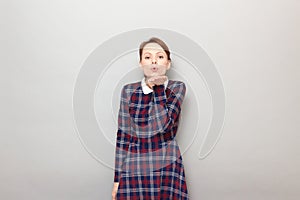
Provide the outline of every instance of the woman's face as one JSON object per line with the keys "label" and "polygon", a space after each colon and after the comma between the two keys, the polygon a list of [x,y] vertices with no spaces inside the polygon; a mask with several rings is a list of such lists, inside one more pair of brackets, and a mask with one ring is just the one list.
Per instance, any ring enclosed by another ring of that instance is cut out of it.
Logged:
{"label": "woman's face", "polygon": [[142,69],[144,73],[144,75],[148,78],[155,76],[158,76],[165,75],[167,70],[170,68],[170,60],[168,60],[166,52],[163,49],[159,44],[155,43],[149,43],[144,46],[142,53],[142,58],[140,62],[140,66]]}

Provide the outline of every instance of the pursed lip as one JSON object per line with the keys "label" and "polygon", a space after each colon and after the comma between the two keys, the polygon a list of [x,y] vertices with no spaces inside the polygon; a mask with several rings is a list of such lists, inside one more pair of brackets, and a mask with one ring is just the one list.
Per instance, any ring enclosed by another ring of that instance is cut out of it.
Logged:
{"label": "pursed lip", "polygon": [[156,65],[153,65],[151,68],[152,71],[155,72],[159,69],[158,68]]}
{"label": "pursed lip", "polygon": [[154,72],[157,72],[158,70],[158,68],[152,68],[150,69]]}

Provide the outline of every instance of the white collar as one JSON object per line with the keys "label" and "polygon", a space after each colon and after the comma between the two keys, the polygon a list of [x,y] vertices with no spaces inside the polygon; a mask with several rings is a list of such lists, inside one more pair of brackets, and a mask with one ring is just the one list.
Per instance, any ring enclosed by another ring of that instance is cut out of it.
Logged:
{"label": "white collar", "polygon": [[[145,77],[144,76],[141,82],[142,89],[144,94],[148,94],[154,91],[152,90],[154,89],[149,88],[146,83],[145,81]],[[168,80],[169,82],[168,77],[167,79],[164,83],[164,87],[166,88],[168,84]]]}

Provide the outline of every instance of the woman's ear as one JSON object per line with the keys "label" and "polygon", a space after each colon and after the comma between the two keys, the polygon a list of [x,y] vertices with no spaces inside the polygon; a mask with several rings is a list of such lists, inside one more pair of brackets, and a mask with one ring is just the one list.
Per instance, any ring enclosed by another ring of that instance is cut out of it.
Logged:
{"label": "woman's ear", "polygon": [[167,70],[169,70],[171,66],[171,63],[170,59],[167,66]]}

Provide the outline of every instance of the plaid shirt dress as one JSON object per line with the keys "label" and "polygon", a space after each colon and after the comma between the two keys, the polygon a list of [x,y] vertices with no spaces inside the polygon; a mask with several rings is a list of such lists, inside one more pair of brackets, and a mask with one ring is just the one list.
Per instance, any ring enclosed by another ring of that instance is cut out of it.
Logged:
{"label": "plaid shirt dress", "polygon": [[178,127],[181,107],[185,95],[186,89],[185,85],[182,81],[167,80],[167,84],[153,87],[153,92],[145,94],[142,89],[142,81],[127,84],[122,88],[120,104],[118,116],[118,126],[116,142],[114,182],[120,182],[116,196],[117,200],[188,200],[188,192],[185,177],[184,167],[180,150],[175,138]]}

